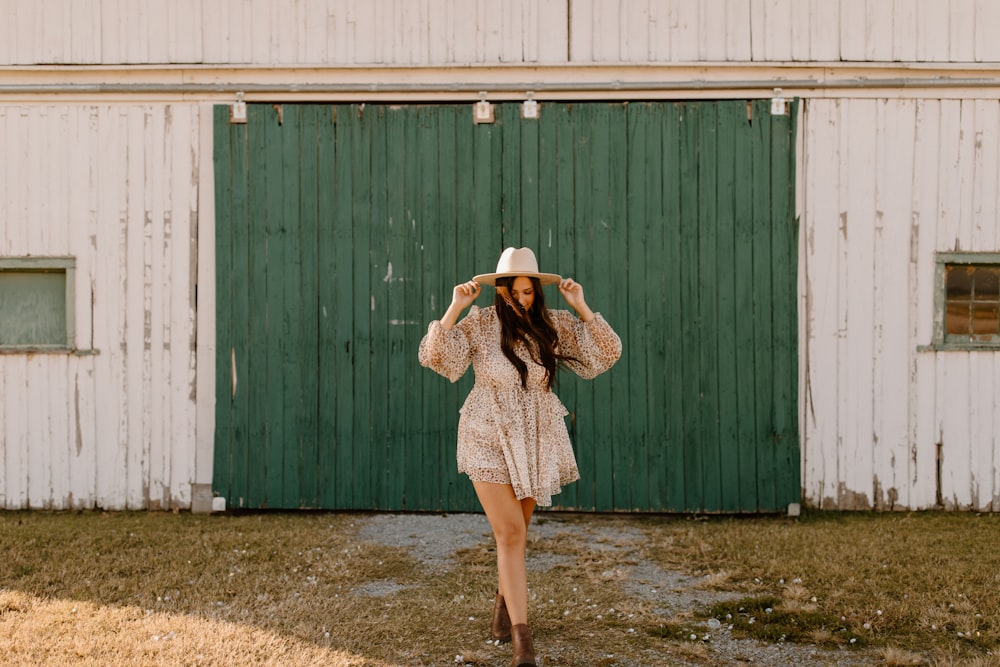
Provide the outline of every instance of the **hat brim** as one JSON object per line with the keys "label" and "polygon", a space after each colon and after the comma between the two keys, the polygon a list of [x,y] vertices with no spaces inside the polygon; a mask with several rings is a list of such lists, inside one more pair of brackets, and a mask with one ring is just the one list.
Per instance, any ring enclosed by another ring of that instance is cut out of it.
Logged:
{"label": "hat brim", "polygon": [[502,272],[500,273],[491,273],[474,276],[473,280],[481,284],[495,286],[497,278],[514,277],[534,277],[539,279],[541,285],[547,285],[559,283],[562,279],[561,275],[546,273],[522,272]]}

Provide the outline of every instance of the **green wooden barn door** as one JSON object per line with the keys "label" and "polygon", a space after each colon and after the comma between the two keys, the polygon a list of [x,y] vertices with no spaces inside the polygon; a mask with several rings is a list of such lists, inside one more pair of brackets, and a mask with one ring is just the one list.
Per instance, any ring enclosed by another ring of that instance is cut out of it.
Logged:
{"label": "green wooden barn door", "polygon": [[583,282],[590,303],[615,326],[624,341],[624,357],[611,372],[588,383],[563,374],[557,391],[571,412],[571,432],[583,478],[556,498],[564,507],[587,510],[748,512],[785,510],[800,498],[800,462],[797,414],[797,231],[794,216],[795,115],[770,116],[768,102],[729,102],[545,104],[538,121],[519,120],[517,105],[503,105],[504,242],[536,247],[543,265]]}
{"label": "green wooden barn door", "polygon": [[455,413],[472,377],[455,387],[416,364],[416,348],[432,311],[445,309],[456,274],[471,275],[475,267],[494,261],[495,248],[500,247],[499,130],[471,125],[468,106],[399,107],[364,105],[248,105],[248,123],[230,126],[227,107],[216,107],[215,127],[217,238],[217,392],[214,488],[235,508],[476,509],[472,488],[454,470]]}
{"label": "green wooden barn door", "polygon": [[[218,329],[215,488],[232,506],[447,510],[477,510],[470,484],[455,473],[454,444],[458,407],[471,386],[471,373],[454,385],[416,364],[416,348],[429,320],[444,312],[454,283],[491,268],[505,245],[531,245],[545,268],[583,281],[590,302],[610,320],[624,339],[624,357],[612,371],[589,383],[564,373],[556,390],[572,414],[569,422],[583,478],[555,498],[561,507],[586,510],[755,512],[783,510],[799,498],[796,348],[796,233],[794,217],[794,115],[770,117],[766,103],[729,102],[544,104],[539,120],[521,119],[518,104],[499,104],[496,124],[473,125],[469,106],[250,105],[247,125],[229,125],[227,106],[216,111]],[[546,288],[550,306],[563,307],[555,288]]]}

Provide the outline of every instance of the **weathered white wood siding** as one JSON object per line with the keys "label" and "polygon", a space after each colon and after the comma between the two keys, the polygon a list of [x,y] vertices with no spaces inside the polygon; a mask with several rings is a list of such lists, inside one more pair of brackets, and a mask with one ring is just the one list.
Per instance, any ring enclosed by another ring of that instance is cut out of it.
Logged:
{"label": "weathered white wood siding", "polygon": [[1000,354],[986,351],[921,351],[933,341],[935,253],[953,251],[999,251],[1000,102],[993,100],[807,100],[803,116],[803,287],[803,470],[805,493],[809,501],[826,508],[930,508],[940,501],[945,507],[1000,511]]}
{"label": "weathered white wood siding", "polygon": [[198,104],[156,105],[0,105],[0,143],[4,160],[0,172],[0,256],[65,255],[76,257],[76,354],[0,354],[0,508],[151,508],[189,505],[195,453],[195,315],[194,280],[197,224]]}
{"label": "weathered white wood siding", "polygon": [[417,65],[524,63],[747,62],[1000,62],[1000,40],[996,39],[1000,5],[996,0],[633,0],[173,0],[0,0],[0,65],[55,64],[110,64]]}

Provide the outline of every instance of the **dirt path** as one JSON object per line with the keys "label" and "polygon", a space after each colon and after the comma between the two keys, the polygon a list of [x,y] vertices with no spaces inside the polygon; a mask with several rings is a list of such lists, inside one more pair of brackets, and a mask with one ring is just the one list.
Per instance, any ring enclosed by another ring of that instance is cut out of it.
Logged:
{"label": "dirt path", "polygon": [[[529,532],[529,582],[557,567],[573,563],[574,556],[545,550],[545,545],[567,538],[581,540],[605,562],[619,563],[603,574],[609,583],[620,587],[623,593],[667,617],[696,611],[717,601],[739,597],[736,593],[719,592],[698,587],[698,580],[682,573],[665,570],[656,563],[641,557],[641,548],[647,537],[644,531],[623,521],[619,527],[603,522],[586,523],[565,519],[554,513],[539,513]],[[458,551],[493,544],[490,528],[484,515],[472,514],[437,515],[380,514],[364,517],[358,536],[366,542],[407,549],[424,564],[441,573],[457,566],[453,557]],[[769,667],[796,667],[804,665],[847,667],[880,664],[874,654],[855,651],[830,651],[815,647],[783,643],[771,644],[732,638],[725,625],[714,630],[705,625],[703,630],[711,640],[700,643],[698,657],[676,657],[667,653],[670,649],[665,641],[663,654],[605,657],[602,664],[626,667],[651,667],[655,665],[765,665]],[[581,664],[563,656],[574,649],[549,641],[542,653],[545,665]],[[377,596],[391,595],[401,589],[398,583],[389,580],[369,583],[355,592],[360,595]]]}

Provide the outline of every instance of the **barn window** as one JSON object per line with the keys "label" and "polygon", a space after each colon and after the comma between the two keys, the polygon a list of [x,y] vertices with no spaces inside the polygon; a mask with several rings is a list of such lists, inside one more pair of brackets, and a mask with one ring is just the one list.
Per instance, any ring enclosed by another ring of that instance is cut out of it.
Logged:
{"label": "barn window", "polygon": [[47,258],[26,257],[22,258],[0,258],[0,351],[67,350],[74,346],[74,316],[73,303],[75,264],[74,258]]}
{"label": "barn window", "polygon": [[938,271],[942,306],[939,310],[937,343],[949,346],[1000,348],[1000,255],[980,253],[953,254],[941,254],[938,259]]}

